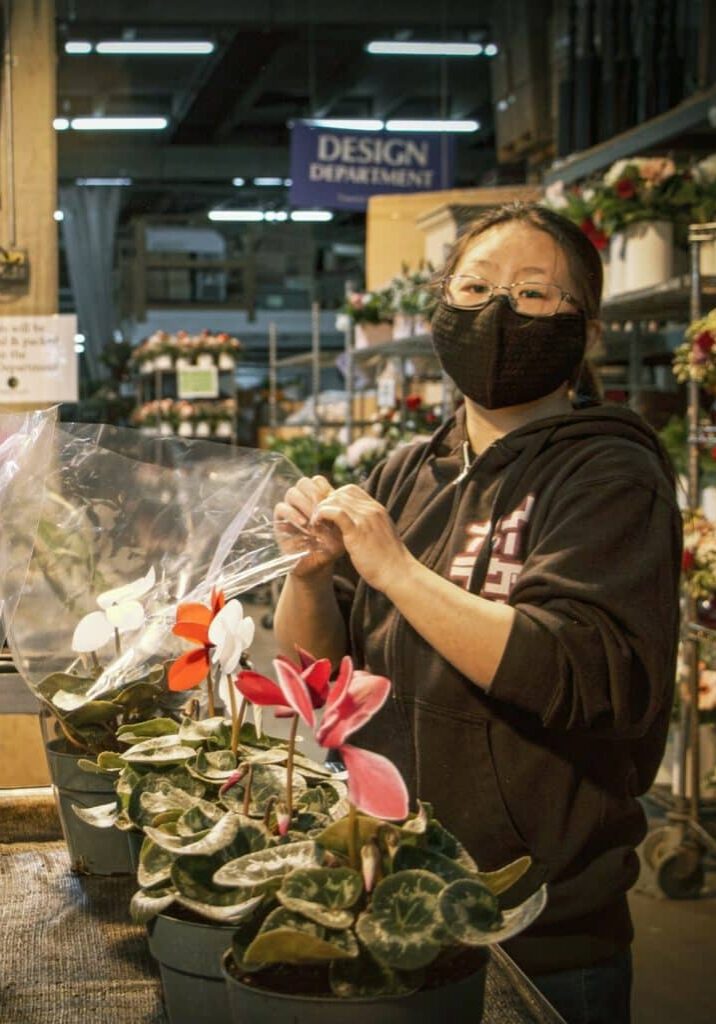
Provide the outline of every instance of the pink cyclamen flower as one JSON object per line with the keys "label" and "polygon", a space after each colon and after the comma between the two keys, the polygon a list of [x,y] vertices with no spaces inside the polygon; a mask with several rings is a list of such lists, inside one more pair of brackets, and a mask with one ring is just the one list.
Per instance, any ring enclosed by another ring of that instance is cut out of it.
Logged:
{"label": "pink cyclamen flower", "polygon": [[[290,701],[281,686],[262,674],[249,670],[240,672],[235,682],[237,690],[252,703],[259,706],[276,707],[276,717],[291,717],[297,713],[313,728],[313,709],[322,707],[328,697],[331,668],[330,659],[315,659],[302,649],[297,648],[300,664],[300,672],[287,657],[280,655],[273,661],[279,680],[285,677],[287,690],[291,695]],[[298,677],[299,682],[295,683],[294,676]]]}
{"label": "pink cyclamen flower", "polygon": [[[369,721],[383,705],[389,694],[391,683],[387,678],[354,669],[351,658],[343,657],[339,673],[325,701],[323,720],[315,732],[315,740],[320,746],[337,751],[348,773],[348,799],[359,809],[374,817],[398,820],[406,817],[408,812],[408,793],[403,779],[396,767],[386,757],[345,743],[346,739]],[[282,663],[275,662],[280,688],[287,704],[295,710],[310,727],[314,727],[314,717],[310,694],[301,675],[289,661]]]}

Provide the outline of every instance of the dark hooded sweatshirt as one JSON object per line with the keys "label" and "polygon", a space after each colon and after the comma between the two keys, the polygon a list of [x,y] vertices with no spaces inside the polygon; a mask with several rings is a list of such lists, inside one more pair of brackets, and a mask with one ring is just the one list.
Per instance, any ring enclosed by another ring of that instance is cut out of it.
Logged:
{"label": "dark hooded sweatshirt", "polygon": [[[517,615],[502,659],[488,693],[467,679],[415,632],[386,597],[361,581],[347,558],[340,562],[335,577],[337,597],[348,622],[350,651],[357,665],[393,680],[391,695],[383,709],[355,738],[356,744],[386,754],[402,771],[411,795],[433,803],[437,817],[463,842],[483,870],[492,870],[528,853],[534,863],[511,900],[522,899],[546,880],[549,905],[540,920],[505,947],[529,974],[595,964],[627,948],[633,935],[625,894],[639,875],[636,846],[645,835],[645,817],[636,797],[650,787],[662,756],[672,703],[677,637],[681,526],[670,467],[654,433],[638,416],[623,408],[599,406],[528,424],[494,443],[479,458],[470,457],[462,410],[426,444],[406,446],[377,468],[366,488],[388,510],[405,544],[420,562],[469,591],[513,606]],[[466,644],[480,644],[479,627],[467,618],[459,624]]]}

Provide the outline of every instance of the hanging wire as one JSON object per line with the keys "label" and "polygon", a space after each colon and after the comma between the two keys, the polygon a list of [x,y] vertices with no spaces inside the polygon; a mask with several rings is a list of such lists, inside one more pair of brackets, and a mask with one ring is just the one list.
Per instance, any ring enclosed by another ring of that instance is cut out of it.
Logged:
{"label": "hanging wire", "polygon": [[4,64],[4,103],[6,123],[6,142],[7,164],[6,172],[8,200],[8,231],[9,237],[8,244],[12,249],[16,244],[16,202],[14,165],[15,161],[14,142],[13,81],[13,65],[14,61],[11,29],[13,0],[5,0],[3,7],[3,20],[4,42],[3,52]]}

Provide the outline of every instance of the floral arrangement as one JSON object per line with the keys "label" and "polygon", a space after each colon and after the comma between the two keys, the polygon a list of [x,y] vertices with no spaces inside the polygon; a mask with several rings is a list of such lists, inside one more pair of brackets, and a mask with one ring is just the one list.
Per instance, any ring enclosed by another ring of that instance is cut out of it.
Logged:
{"label": "floral arrangement", "polygon": [[231,436],[237,407],[234,399],[203,401],[175,400],[170,398],[164,398],[145,403],[134,410],[131,417],[132,425],[150,433],[177,433],[181,436]]}
{"label": "floral arrangement", "polygon": [[185,331],[172,332],[156,331],[133,351],[132,359],[138,366],[154,360],[159,356],[168,356],[173,363],[180,357],[194,362],[200,355],[208,355],[217,359],[222,355],[235,359],[238,355],[242,347],[240,340],[224,332],[215,333],[205,330],[198,334],[192,335]]}
{"label": "floral arrangement", "polygon": [[699,511],[687,511],[684,515],[684,544],[682,560],[682,569],[687,588],[692,597],[700,600],[712,598],[716,592],[716,527]]}
{"label": "floral arrangement", "polygon": [[686,330],[683,343],[676,348],[673,364],[673,370],[677,380],[682,383],[694,381],[706,388],[716,388],[716,307],[704,317],[691,323]]}
{"label": "floral arrangement", "polygon": [[390,283],[394,312],[399,314],[427,319],[431,316],[437,302],[437,295],[432,285],[436,272],[430,263],[421,263],[416,271],[411,272],[407,264],[403,264],[401,274],[395,277]]}
{"label": "floral arrangement", "polygon": [[412,394],[405,397],[405,412],[404,423],[401,403],[396,404],[392,409],[381,410],[372,427],[372,432],[356,439],[336,459],[333,465],[332,474],[334,482],[340,485],[364,482],[375,467],[394,449],[423,437],[428,438],[440,423],[440,408],[424,403],[420,395]]}
{"label": "floral arrangement", "polygon": [[[342,316],[346,316],[356,324],[369,323],[367,324],[392,323],[395,311],[393,288],[389,287],[384,289],[362,292],[352,292],[347,295],[346,300],[340,311]],[[340,330],[340,319],[338,325]]]}
{"label": "floral arrangement", "polygon": [[280,453],[285,456],[307,476],[318,474],[326,476],[330,476],[335,461],[342,452],[343,447],[338,440],[322,440],[313,434],[300,434],[290,438],[269,437],[267,444],[268,449]]}
{"label": "floral arrangement", "polygon": [[[168,669],[169,689],[185,692],[205,683],[212,695],[220,679],[231,717],[217,716],[211,702],[208,719],[156,720],[119,729],[123,752],[100,754],[94,769],[116,777],[117,802],[78,812],[89,823],[144,831],[138,870],[139,889],[130,903],[134,920],[145,923],[174,905],[203,919],[235,926],[229,970],[264,987],[301,991],[302,968],[309,968],[311,986],[321,971],[325,996],[346,997],[407,994],[423,986],[425,969],[470,972],[482,963],[481,948],[509,938],[532,923],[546,903],[544,886],[517,907],[503,909],[500,898],[530,867],[526,857],[497,871],[482,874],[460,842],[440,825],[428,804],[409,814],[408,794],[401,775],[388,759],[349,743],[353,734],[376,714],[390,694],[388,679],[355,669],[350,658],[344,658],[333,683],[330,662],[299,650],[297,663],[280,655],[274,662],[275,680],[249,669],[236,671],[254,633],[240,606],[214,593],[210,604],[179,605],[174,632],[194,645]],[[300,753],[297,741],[300,721],[310,730],[318,747],[337,752],[345,770],[339,774]],[[291,722],[287,741],[264,735],[258,710],[270,708]],[[243,721],[248,704],[254,705],[255,726]]]}
{"label": "floral arrangement", "polygon": [[667,220],[675,223],[681,236],[685,236],[686,225],[693,220],[703,221],[716,214],[716,171],[710,158],[692,167],[678,168],[670,157],[635,157],[616,161],[602,177],[589,180],[582,185],[565,189],[564,182],[558,181],[546,188],[545,203],[579,225],[599,250],[605,249],[612,234],[640,221]]}

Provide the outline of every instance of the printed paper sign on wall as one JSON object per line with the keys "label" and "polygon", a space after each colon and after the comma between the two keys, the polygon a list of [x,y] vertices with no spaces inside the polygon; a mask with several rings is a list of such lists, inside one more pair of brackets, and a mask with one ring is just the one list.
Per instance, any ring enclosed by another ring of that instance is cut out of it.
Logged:
{"label": "printed paper sign on wall", "polygon": [[0,316],[0,404],[41,404],[57,402],[76,402],[78,397],[77,356],[75,352],[74,341],[77,328],[77,317],[72,314],[44,316]]}
{"label": "printed paper sign on wall", "polygon": [[454,171],[454,137],[443,134],[430,135],[339,131],[295,123],[291,132],[291,205],[295,207],[319,206],[330,209],[364,210],[371,195],[436,190],[452,187]]}

